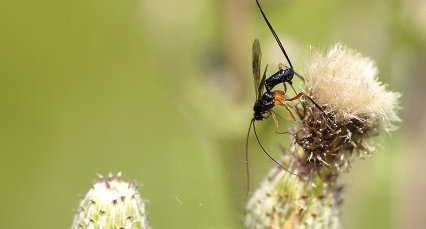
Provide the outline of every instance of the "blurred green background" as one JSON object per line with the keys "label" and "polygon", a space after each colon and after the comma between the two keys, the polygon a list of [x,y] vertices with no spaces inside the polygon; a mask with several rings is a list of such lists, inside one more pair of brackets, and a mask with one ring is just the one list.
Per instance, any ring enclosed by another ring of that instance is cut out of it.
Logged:
{"label": "blurred green background", "polygon": [[[69,228],[81,195],[85,194],[96,174],[123,171],[125,178],[138,180],[142,185],[141,193],[149,202],[147,206],[151,226],[155,228],[240,228],[246,192],[243,147],[254,98],[251,73],[251,42],[258,37],[264,50],[263,63],[270,65],[270,72],[275,71],[277,62],[284,60],[257,9],[254,0],[207,0],[189,1],[143,0],[65,1],[45,0],[33,1],[1,1],[0,6],[0,170],[1,228]],[[325,48],[339,41],[375,59],[381,71],[380,77],[392,90],[403,92],[400,130],[390,135],[384,135],[380,140],[380,146],[373,157],[354,164],[352,172],[342,177],[347,189],[344,216],[346,228],[421,228],[426,221],[425,141],[426,137],[425,73],[426,47],[426,3],[422,0],[393,0],[361,1],[263,0],[264,9],[288,50],[296,69],[302,72],[313,48]],[[270,160],[264,157],[252,139],[250,146],[251,152],[252,190],[271,164]],[[274,135],[270,120],[259,124],[262,139],[270,149],[277,149],[277,141],[286,146],[287,142]]]}

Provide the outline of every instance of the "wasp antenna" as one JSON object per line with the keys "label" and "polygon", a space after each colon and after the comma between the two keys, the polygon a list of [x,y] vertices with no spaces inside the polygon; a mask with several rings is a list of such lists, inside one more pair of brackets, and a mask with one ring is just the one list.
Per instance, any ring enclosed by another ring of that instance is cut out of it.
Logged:
{"label": "wasp antenna", "polygon": [[281,50],[285,56],[291,68],[293,69],[292,63],[291,62],[280,40],[273,28],[266,16],[258,0],[256,0],[257,5],[260,10],[261,13],[270,30],[279,46]]}
{"label": "wasp antenna", "polygon": [[248,197],[250,188],[250,177],[249,168],[248,147],[248,143],[251,130],[251,128],[255,121],[254,117],[250,122],[250,123],[247,134],[246,139],[245,150],[245,154],[246,172],[247,181],[246,192],[246,197]]}
{"label": "wasp antenna", "polygon": [[289,169],[285,167],[272,157],[265,149],[261,143],[258,137],[255,125],[255,123],[256,122],[252,121],[253,129],[258,143],[261,148],[266,155],[280,167],[284,170],[293,175],[298,175],[294,173],[289,170]]}

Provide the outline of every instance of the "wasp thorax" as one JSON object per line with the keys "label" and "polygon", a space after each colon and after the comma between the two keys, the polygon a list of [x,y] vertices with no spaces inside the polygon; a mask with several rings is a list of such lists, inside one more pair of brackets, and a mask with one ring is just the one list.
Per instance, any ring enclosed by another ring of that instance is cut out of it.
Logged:
{"label": "wasp thorax", "polygon": [[256,100],[256,101],[253,108],[254,114],[254,118],[257,120],[263,120],[263,118],[267,117],[270,111],[275,105],[274,101],[274,97],[272,93],[268,91],[263,94],[260,99]]}

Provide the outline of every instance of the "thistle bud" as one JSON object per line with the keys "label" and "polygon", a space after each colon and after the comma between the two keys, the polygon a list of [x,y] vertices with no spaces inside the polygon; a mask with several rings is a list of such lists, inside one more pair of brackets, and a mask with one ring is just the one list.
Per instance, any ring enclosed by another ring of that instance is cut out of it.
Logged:
{"label": "thistle bud", "polygon": [[307,180],[300,176],[296,176],[287,172],[278,167],[275,167],[270,170],[268,175],[264,178],[259,187],[247,203],[247,210],[244,223],[246,228],[255,229],[294,229],[298,228],[309,229],[337,229],[342,228],[340,208],[341,202],[340,195],[342,191],[341,187],[336,188],[335,186],[321,180],[319,176]]}
{"label": "thistle bud", "polygon": [[114,177],[111,173],[107,178],[100,176],[86,195],[81,202],[74,219],[71,229],[84,229],[88,228],[111,229],[149,229],[146,217],[144,203],[139,194],[136,183],[132,182],[126,182],[121,180],[121,172]]}

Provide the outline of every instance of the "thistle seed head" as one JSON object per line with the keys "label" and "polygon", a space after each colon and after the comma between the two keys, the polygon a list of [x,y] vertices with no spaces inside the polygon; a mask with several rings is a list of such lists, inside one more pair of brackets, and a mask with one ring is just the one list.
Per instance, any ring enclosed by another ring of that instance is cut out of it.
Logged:
{"label": "thistle seed head", "polygon": [[372,154],[375,147],[366,140],[370,137],[376,135],[380,129],[392,130],[392,123],[399,120],[396,112],[400,95],[386,90],[386,86],[379,82],[377,76],[377,68],[373,61],[357,52],[338,44],[330,49],[327,54],[317,54],[308,67],[307,76],[308,94],[317,104],[308,99],[302,102],[296,109],[302,124],[295,134],[296,138],[296,143],[304,149],[304,157],[299,161],[302,167],[301,171],[305,171],[309,174],[313,169],[317,170],[319,166],[330,171],[326,174],[333,174],[350,168],[350,162],[354,153],[361,157]]}

